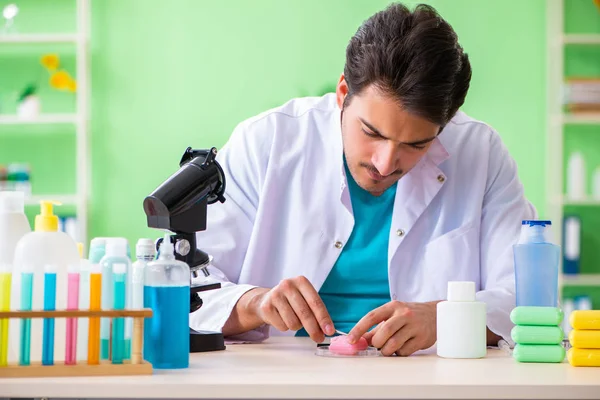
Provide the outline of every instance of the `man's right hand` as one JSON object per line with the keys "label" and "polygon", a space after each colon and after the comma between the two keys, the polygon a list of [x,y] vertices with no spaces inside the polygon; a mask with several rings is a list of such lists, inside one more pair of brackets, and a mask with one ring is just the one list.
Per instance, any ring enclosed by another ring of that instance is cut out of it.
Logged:
{"label": "man's right hand", "polygon": [[259,294],[255,304],[257,316],[266,324],[271,325],[281,331],[305,329],[312,340],[318,343],[323,341],[326,335],[333,335],[335,328],[323,301],[309,280],[302,275],[294,278],[282,280],[279,284],[270,290]]}

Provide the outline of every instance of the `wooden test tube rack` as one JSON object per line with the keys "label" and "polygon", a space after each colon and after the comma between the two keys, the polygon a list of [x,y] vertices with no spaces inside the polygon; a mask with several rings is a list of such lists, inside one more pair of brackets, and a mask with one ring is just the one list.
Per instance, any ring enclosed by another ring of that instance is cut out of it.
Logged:
{"label": "wooden test tube rack", "polygon": [[151,375],[153,371],[152,364],[144,360],[142,356],[144,318],[152,318],[152,309],[142,309],[140,310],[67,310],[45,311],[0,311],[0,319],[62,318],[78,318],[101,317],[107,318],[128,317],[133,318],[132,347],[131,360],[127,360],[120,364],[113,364],[108,360],[102,360],[96,365],[87,364],[87,361],[78,362],[73,365],[67,365],[62,361],[56,362],[52,365],[43,365],[38,362],[26,366],[9,364],[9,366],[0,366],[0,378],[33,377],[60,377],[138,375]]}

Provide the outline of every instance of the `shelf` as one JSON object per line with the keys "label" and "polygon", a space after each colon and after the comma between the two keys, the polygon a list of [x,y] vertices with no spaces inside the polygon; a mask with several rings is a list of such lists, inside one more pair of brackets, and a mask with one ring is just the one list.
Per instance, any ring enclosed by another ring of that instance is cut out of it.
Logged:
{"label": "shelf", "polygon": [[600,113],[583,113],[573,114],[565,113],[562,118],[564,124],[600,124]]}
{"label": "shelf", "polygon": [[553,202],[555,205],[574,206],[600,206],[600,200],[590,196],[582,199],[576,199],[570,198],[566,196],[562,197],[558,196],[560,197],[555,198]]}
{"label": "shelf", "polygon": [[600,44],[600,34],[567,34],[563,36],[563,44],[574,44],[593,45]]}
{"label": "shelf", "polygon": [[77,195],[53,194],[48,194],[46,195],[33,195],[25,198],[25,205],[30,206],[39,205],[40,200],[52,200],[60,202],[63,205],[76,205],[77,201]]}
{"label": "shelf", "polygon": [[16,115],[0,115],[0,125],[37,125],[60,124],[72,124],[76,123],[77,119],[77,114],[42,114],[37,117],[33,119],[28,119],[22,118]]}
{"label": "shelf", "polygon": [[571,275],[563,274],[562,277],[563,282],[562,285],[565,286],[600,286],[600,274],[575,274]]}
{"label": "shelf", "polygon": [[5,35],[0,34],[0,43],[26,44],[57,43],[76,43],[79,39],[81,35],[75,34],[4,34]]}

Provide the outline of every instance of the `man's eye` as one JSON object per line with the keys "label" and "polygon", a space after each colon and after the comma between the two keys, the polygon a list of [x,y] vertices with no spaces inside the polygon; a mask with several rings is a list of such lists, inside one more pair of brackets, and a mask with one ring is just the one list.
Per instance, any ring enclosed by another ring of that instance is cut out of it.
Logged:
{"label": "man's eye", "polygon": [[428,146],[424,145],[410,145],[411,147],[415,149],[422,150],[426,148]]}
{"label": "man's eye", "polygon": [[380,136],[374,133],[361,128],[361,129],[366,136],[372,137],[375,138]]}

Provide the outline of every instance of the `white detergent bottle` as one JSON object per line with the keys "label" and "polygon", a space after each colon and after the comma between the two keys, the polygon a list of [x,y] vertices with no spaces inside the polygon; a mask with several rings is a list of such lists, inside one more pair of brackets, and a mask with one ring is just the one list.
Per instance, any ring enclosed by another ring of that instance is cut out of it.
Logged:
{"label": "white detergent bottle", "polygon": [[445,358],[482,358],[486,356],[487,346],[486,304],[475,300],[475,282],[468,282],[450,281],[448,285],[447,301],[443,301],[437,304],[437,356]]}
{"label": "white detergent bottle", "polygon": [[[21,238],[17,244],[15,251],[13,275],[13,283],[11,293],[11,302],[20,310],[21,304],[22,284],[26,284],[20,277],[33,274],[31,310],[44,310],[44,267],[48,264],[56,265],[57,270],[56,301],[56,310],[66,310],[67,302],[67,284],[68,270],[70,266],[78,266],[80,262],[77,244],[70,236],[63,232],[58,231],[59,222],[57,216],[53,214],[53,205],[61,204],[56,202],[43,200],[41,204],[41,213],[35,217],[35,229]],[[42,333],[43,319],[31,319],[30,334],[30,361],[33,363],[41,360],[42,350]],[[55,363],[64,362],[66,329],[66,320],[62,318],[55,321]],[[21,321],[14,320],[18,323],[10,325],[10,337],[14,339],[9,348],[9,357],[14,362],[19,362]]]}
{"label": "white detergent bottle", "polygon": [[15,191],[0,191],[0,264],[12,265],[14,260],[14,252],[18,241],[26,234],[31,232],[31,228],[24,212],[24,193]]}

